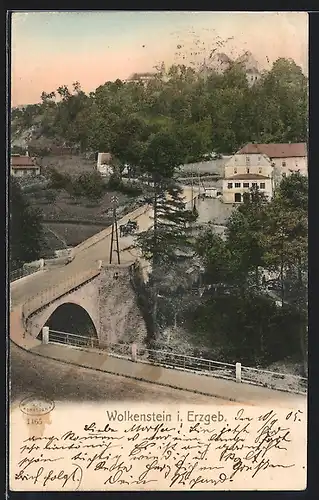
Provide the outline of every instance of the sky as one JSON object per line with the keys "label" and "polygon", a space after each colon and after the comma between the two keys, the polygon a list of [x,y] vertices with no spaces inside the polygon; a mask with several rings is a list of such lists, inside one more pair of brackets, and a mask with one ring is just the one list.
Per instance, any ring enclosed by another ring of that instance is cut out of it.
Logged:
{"label": "sky", "polygon": [[65,84],[71,86],[73,82],[79,81],[83,90],[88,92],[110,80],[127,78],[134,72],[153,71],[155,65],[163,61],[167,65],[178,63],[193,65],[207,57],[212,49],[218,47],[219,51],[234,57],[249,49],[262,67],[268,69],[273,61],[280,57],[292,58],[307,74],[308,54],[308,14],[301,12],[205,12],[141,11],[29,12],[21,11],[12,13],[11,50],[11,97],[13,106],[40,102],[41,91],[50,92]]}

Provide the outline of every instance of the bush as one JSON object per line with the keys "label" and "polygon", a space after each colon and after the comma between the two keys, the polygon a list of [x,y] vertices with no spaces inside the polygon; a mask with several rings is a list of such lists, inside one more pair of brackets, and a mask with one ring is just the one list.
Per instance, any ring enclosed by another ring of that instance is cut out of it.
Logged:
{"label": "bush", "polygon": [[137,196],[141,194],[142,194],[143,190],[134,183],[123,183],[121,179],[115,175],[111,175],[109,180],[107,184],[107,188],[112,191],[116,191],[120,192],[129,196]]}
{"label": "bush", "polygon": [[107,184],[107,188],[112,191],[120,191],[123,184],[121,180],[119,177],[113,174],[112,174],[109,179]]}
{"label": "bush", "polygon": [[50,189],[49,189],[45,191],[45,199],[46,199],[48,203],[54,203],[56,199],[57,195],[57,194],[54,190]]}
{"label": "bush", "polygon": [[70,176],[67,174],[63,174],[57,171],[56,169],[52,168],[50,171],[50,180],[49,187],[53,189],[66,189],[69,184],[71,180]]}
{"label": "bush", "polygon": [[84,173],[79,176],[73,183],[73,193],[76,193],[77,196],[83,195],[84,196],[93,203],[97,203],[102,197],[105,191],[105,185],[101,176],[97,171],[90,173]]}
{"label": "bush", "polygon": [[225,295],[210,298],[203,304],[194,310],[188,312],[187,324],[190,332],[197,332],[193,342],[203,343],[210,348],[220,348],[222,360],[231,363],[239,361],[247,365],[265,365],[282,359],[287,356],[299,358],[299,329],[303,319],[300,315],[288,308],[278,308],[270,299],[263,297],[253,297],[247,298],[231,295]]}

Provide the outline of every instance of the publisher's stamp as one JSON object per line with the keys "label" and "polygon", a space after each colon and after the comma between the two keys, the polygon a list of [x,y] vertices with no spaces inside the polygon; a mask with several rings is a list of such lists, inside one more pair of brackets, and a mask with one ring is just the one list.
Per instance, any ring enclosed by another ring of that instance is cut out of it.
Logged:
{"label": "publisher's stamp", "polygon": [[45,415],[51,412],[55,408],[55,403],[51,400],[47,398],[35,396],[29,396],[25,398],[20,402],[19,407],[22,412],[27,415],[32,416],[40,416]]}

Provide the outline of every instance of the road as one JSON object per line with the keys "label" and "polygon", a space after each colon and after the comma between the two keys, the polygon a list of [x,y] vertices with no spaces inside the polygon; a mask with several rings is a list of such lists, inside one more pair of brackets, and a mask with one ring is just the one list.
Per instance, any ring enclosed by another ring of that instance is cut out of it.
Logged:
{"label": "road", "polygon": [[[207,397],[184,391],[159,386],[127,379],[123,377],[101,373],[86,368],[72,367],[64,363],[39,357],[21,349],[11,342],[10,347],[11,375],[11,401],[35,391],[59,401],[76,397],[80,400],[91,400],[108,399],[113,400],[166,401],[178,401],[185,402],[190,401],[195,403],[212,402],[215,398]],[[108,262],[110,247],[110,236],[76,255],[73,261],[65,266],[37,273],[11,285],[12,307],[21,304],[31,296],[62,281],[75,274],[85,272],[98,264],[98,259]],[[136,250],[126,250],[134,242],[132,237],[120,238],[121,263],[132,261],[137,257]],[[153,222],[149,212],[139,217],[138,222],[141,231],[148,229]],[[118,261],[114,257],[114,262]],[[220,402],[220,398],[215,400]]]}
{"label": "road", "polygon": [[[72,276],[88,271],[98,265],[98,261],[101,260],[108,264],[109,259],[111,236],[109,235],[95,245],[83,250],[77,254],[72,262],[65,266],[58,268],[52,268],[29,277],[26,281],[11,285],[12,297],[12,305],[14,306],[25,301],[30,297],[67,279]],[[134,242],[134,237],[128,235],[127,237],[119,238],[121,263],[132,262],[138,257],[138,251],[134,249],[128,249]],[[153,225],[152,210],[140,215],[137,220],[139,227],[139,231],[144,231]],[[191,190],[187,185],[184,189],[184,196],[188,202],[191,198]],[[113,259],[113,263],[117,263],[117,257],[114,251]]]}
{"label": "road", "polygon": [[[109,258],[111,236],[107,236],[103,240],[88,248],[83,250],[75,256],[74,260],[65,266],[49,269],[32,275],[22,282],[13,283],[11,286],[12,298],[12,305],[14,306],[23,302],[30,297],[67,279],[75,274],[82,273],[98,266],[98,261],[101,260],[108,264]],[[122,250],[133,244],[134,237],[126,237],[124,238],[119,238],[121,263],[133,261],[137,256],[137,250]],[[144,230],[151,226],[152,220],[148,214],[143,214],[138,221],[140,230]],[[116,255],[114,251],[113,263],[117,263]]]}
{"label": "road", "polygon": [[[88,401],[109,400],[119,401],[123,400],[168,402],[180,402],[230,404],[225,400],[218,398],[205,396],[189,392],[135,380],[115,375],[95,371],[95,370],[72,365],[35,355],[20,348],[11,342],[10,346],[11,378],[11,401],[16,401],[23,396],[34,393],[48,397],[57,401],[70,400]],[[72,262],[65,266],[58,268],[53,268],[46,271],[39,272],[11,285],[12,306],[14,307],[26,301],[29,297],[62,281],[75,274],[84,272],[98,265],[98,259],[108,262],[110,247],[110,235],[103,240],[77,254]],[[120,238],[121,262],[130,262],[135,259],[137,255],[136,250],[127,250],[133,241],[132,237]],[[137,219],[141,231],[151,226],[153,221],[148,212]]]}
{"label": "road", "polygon": [[11,367],[11,390],[10,398],[12,404],[31,394],[35,393],[39,396],[47,397],[56,401],[104,401],[108,400],[117,401],[161,402],[165,403],[175,402],[201,404],[220,404],[220,399],[171,388],[133,380],[123,377],[100,372],[90,369],[72,366],[64,363],[37,356],[26,351],[11,343],[10,347]]}

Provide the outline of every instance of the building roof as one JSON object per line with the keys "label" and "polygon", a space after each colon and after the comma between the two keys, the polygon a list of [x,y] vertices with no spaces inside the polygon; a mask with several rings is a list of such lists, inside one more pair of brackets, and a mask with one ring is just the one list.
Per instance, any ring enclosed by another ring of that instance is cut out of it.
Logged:
{"label": "building roof", "polygon": [[11,164],[12,168],[40,168],[36,165],[35,165],[34,161],[31,157],[27,156],[11,156]]}
{"label": "building roof", "polygon": [[244,154],[239,152],[232,156],[226,164],[225,167],[240,167],[245,166],[245,167],[249,166],[246,161],[246,156],[249,155],[251,156],[251,165],[254,166],[262,167],[263,166],[267,166],[271,167],[271,162],[270,158],[266,155],[261,153],[246,153]]}
{"label": "building roof", "polygon": [[293,143],[279,144],[275,143],[263,144],[259,144],[249,143],[239,150],[237,154],[244,154],[257,153],[266,154],[270,158],[280,158],[299,157],[303,157],[307,156],[307,146],[305,142],[301,143]]}
{"label": "building roof", "polygon": [[145,72],[143,73],[135,73],[128,78],[128,80],[135,80],[145,78],[150,78],[155,76],[156,74],[157,73]]}
{"label": "building roof", "polygon": [[269,179],[269,177],[260,174],[246,173],[244,174],[238,174],[225,178],[225,180],[253,180],[258,179],[256,180],[263,179]]}

